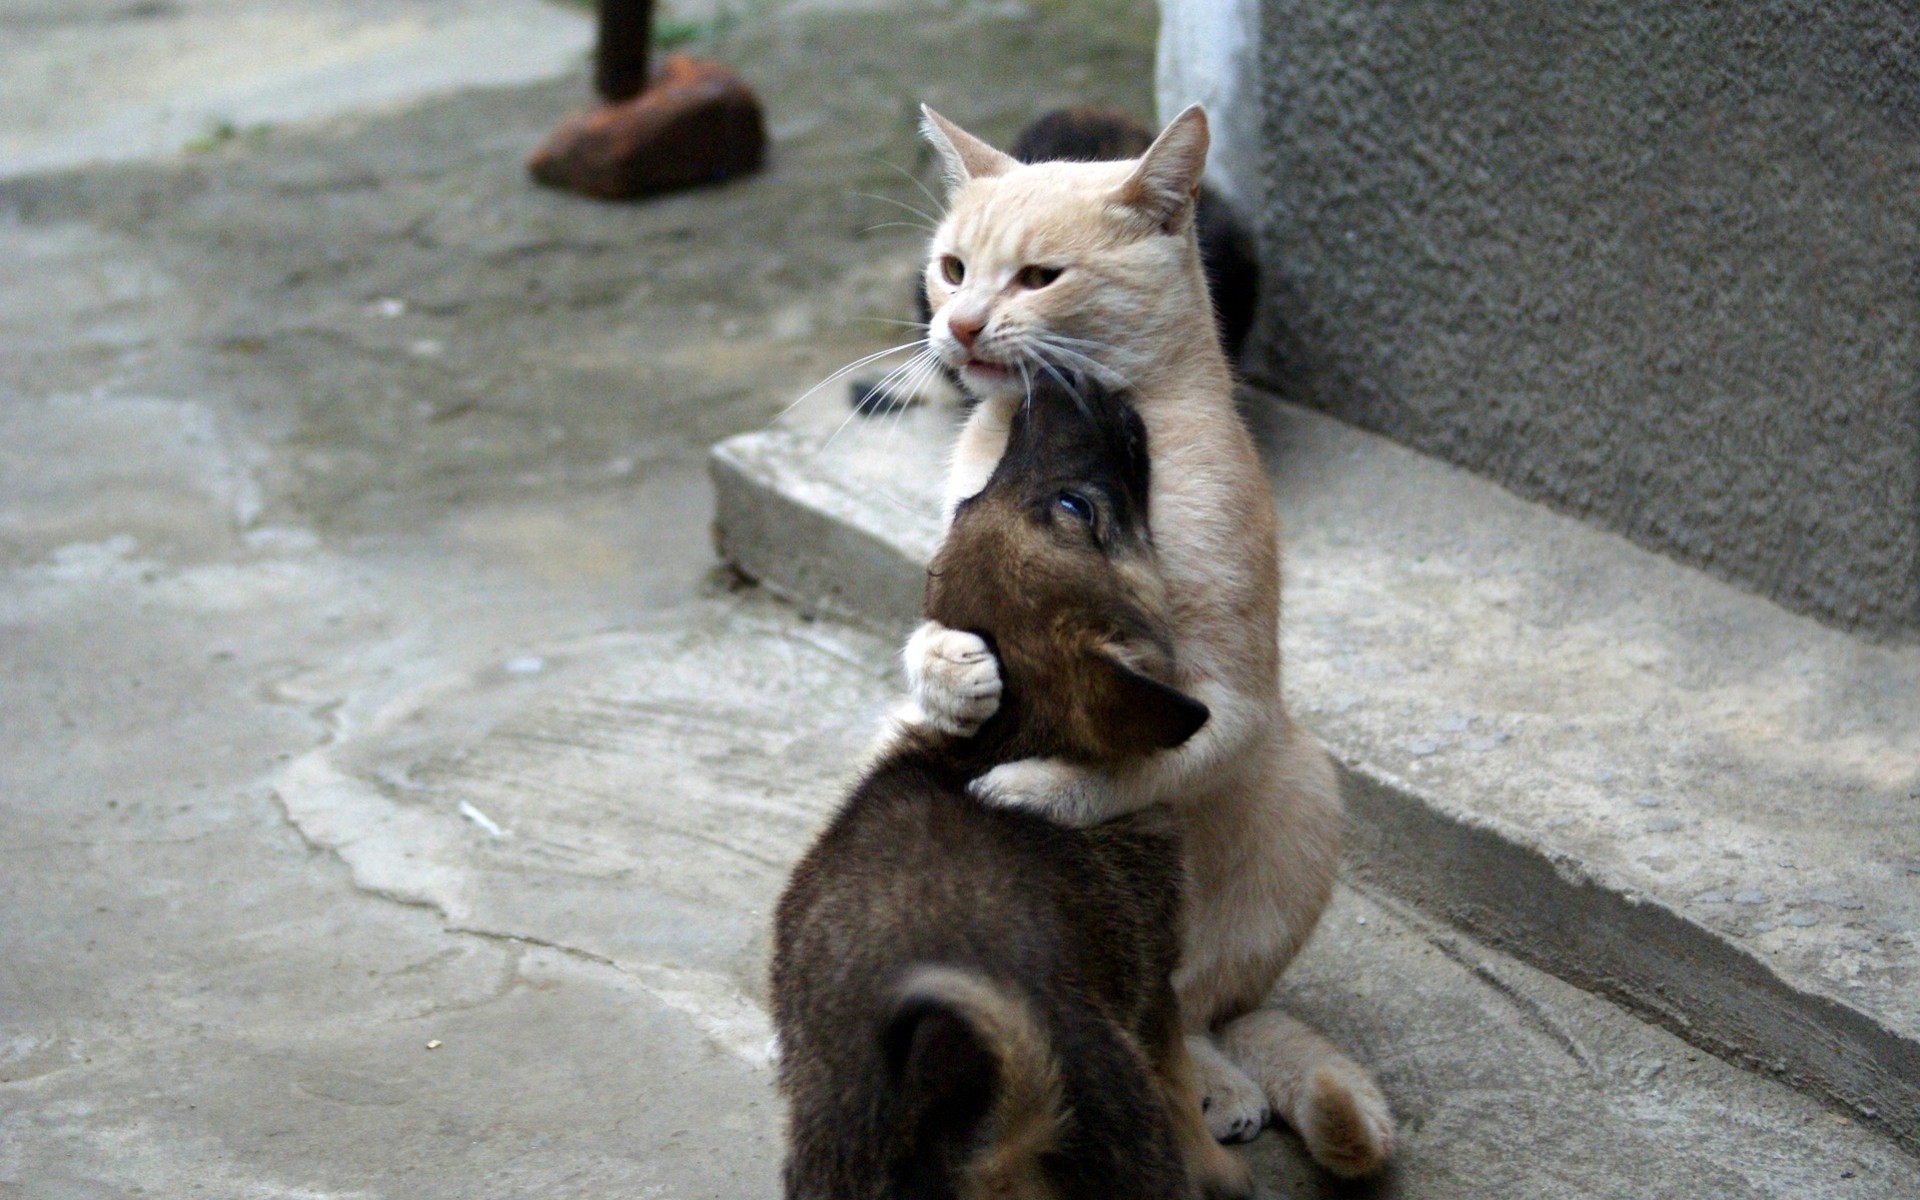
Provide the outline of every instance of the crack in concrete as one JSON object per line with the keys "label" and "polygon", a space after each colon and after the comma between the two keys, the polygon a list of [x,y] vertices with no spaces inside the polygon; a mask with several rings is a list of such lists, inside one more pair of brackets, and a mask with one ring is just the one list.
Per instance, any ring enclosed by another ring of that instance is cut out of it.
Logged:
{"label": "crack in concrete", "polygon": [[[281,788],[271,790],[287,824],[308,848],[329,857],[346,869],[350,887],[366,896],[435,913],[444,932],[519,948],[531,946],[553,951],[575,962],[611,970],[624,984],[636,988],[689,1021],[711,1044],[757,1070],[770,1066],[771,1023],[766,1013],[728,979],[715,973],[648,963],[626,963],[585,948],[538,935],[484,927],[457,918],[442,901],[425,892],[411,892],[370,882],[350,855],[304,826]],[[318,749],[295,763],[324,754]],[[506,993],[501,992],[479,1003],[490,1003]],[[512,967],[518,978],[518,959]]]}
{"label": "crack in concrete", "polygon": [[1458,936],[1443,931],[1418,909],[1410,908],[1398,897],[1361,884],[1343,870],[1341,882],[1376,905],[1391,912],[1448,959],[1488,986],[1514,1009],[1524,1026],[1540,1034],[1569,1056],[1584,1076],[1596,1083],[1602,1078],[1601,1067],[1580,1041],[1538,1001],[1498,974],[1486,959],[1468,954]]}

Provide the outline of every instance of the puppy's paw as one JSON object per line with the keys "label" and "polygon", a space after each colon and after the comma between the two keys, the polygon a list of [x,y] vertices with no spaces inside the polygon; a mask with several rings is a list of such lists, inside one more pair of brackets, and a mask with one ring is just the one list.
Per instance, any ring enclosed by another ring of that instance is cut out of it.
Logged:
{"label": "puppy's paw", "polygon": [[998,709],[1003,687],[997,660],[983,639],[972,633],[952,629],[927,621],[911,636],[902,652],[910,690],[928,724],[943,733],[963,737],[972,736]]}
{"label": "puppy's paw", "polygon": [[1197,1038],[1189,1038],[1189,1046],[1197,1051],[1196,1042],[1205,1045],[1206,1052],[1192,1052],[1203,1117],[1209,1131],[1218,1142],[1231,1144],[1254,1140],[1269,1122],[1271,1113],[1267,1099],[1258,1085],[1217,1051],[1211,1043]]}
{"label": "puppy's paw", "polygon": [[1054,759],[1027,759],[1001,764],[968,784],[969,792],[987,804],[1028,811],[1059,824],[1076,827],[1093,825],[1113,814],[1090,804],[1085,769]]}
{"label": "puppy's paw", "polygon": [[1382,1168],[1395,1147],[1395,1121],[1385,1099],[1371,1080],[1358,1073],[1323,1068],[1310,1077],[1306,1102],[1299,1107],[1299,1133],[1310,1155],[1332,1173],[1349,1178],[1370,1175]]}

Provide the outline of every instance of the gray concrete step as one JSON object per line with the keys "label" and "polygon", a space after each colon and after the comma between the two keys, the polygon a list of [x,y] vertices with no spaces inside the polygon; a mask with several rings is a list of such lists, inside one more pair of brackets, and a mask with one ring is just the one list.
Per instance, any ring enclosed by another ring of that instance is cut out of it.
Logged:
{"label": "gray concrete step", "polygon": [[[1285,643],[1289,703],[1347,766],[1353,873],[1571,982],[1614,999],[1702,1046],[1817,1093],[1914,1147],[1920,1144],[1920,647],[1865,644],[1374,436],[1281,405],[1266,430],[1287,544]],[[711,455],[720,551],[743,572],[815,609],[855,616],[896,634],[914,619],[952,414],[926,410],[857,426],[829,439],[816,430],[777,429],[724,441]]]}

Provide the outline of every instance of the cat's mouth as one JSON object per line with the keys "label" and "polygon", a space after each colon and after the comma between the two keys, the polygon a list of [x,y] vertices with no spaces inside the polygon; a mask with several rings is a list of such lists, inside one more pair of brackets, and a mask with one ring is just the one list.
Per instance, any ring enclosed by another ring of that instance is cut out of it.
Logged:
{"label": "cat's mouth", "polygon": [[963,373],[974,376],[984,381],[999,381],[1007,378],[1011,370],[1005,365],[977,357],[969,357],[963,365]]}

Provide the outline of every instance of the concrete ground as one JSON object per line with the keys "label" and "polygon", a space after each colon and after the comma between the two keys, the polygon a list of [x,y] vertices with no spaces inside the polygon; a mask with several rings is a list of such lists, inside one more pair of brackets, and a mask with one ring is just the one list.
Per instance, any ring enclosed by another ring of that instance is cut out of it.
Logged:
{"label": "concrete ground", "polygon": [[[742,1197],[777,1194],[779,1108],[765,1060],[766,910],[895,683],[887,638],[799,613],[716,569],[703,458],[711,441],[766,424],[810,382],[881,342],[917,250],[893,203],[918,204],[910,112],[923,97],[1002,136],[1047,103],[1091,96],[1145,111],[1152,22],[1143,6],[1083,4],[760,9],[707,48],[740,67],[768,99],[776,151],[765,176],[639,207],[605,207],[530,188],[519,162],[586,90],[581,66],[548,82],[440,93],[472,66],[456,37],[414,101],[314,85],[308,121],[201,139],[197,150],[57,173],[10,167],[0,185],[0,1021],[0,1197],[428,1197],[496,1195]],[[1284,998],[1376,1067],[1405,1125],[1405,1152],[1391,1177],[1356,1193],[1388,1196],[1905,1196],[1920,1191],[1920,1168],[1886,1141],[1796,1092],[1737,1069],[1382,898],[1345,890]],[[71,7],[5,0],[0,27],[10,72],[75,45]],[[1272,1133],[1249,1148],[1266,1196],[1347,1194]],[[16,167],[70,134],[60,109],[3,105],[4,147]],[[400,9],[331,2],[301,6],[347,45]],[[152,101],[132,70],[86,94],[109,117]],[[115,8],[162,40],[210,5]],[[472,7],[533,28],[578,14],[502,0]],[[836,395],[809,401],[813,421],[838,420]]]}

